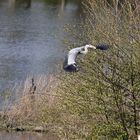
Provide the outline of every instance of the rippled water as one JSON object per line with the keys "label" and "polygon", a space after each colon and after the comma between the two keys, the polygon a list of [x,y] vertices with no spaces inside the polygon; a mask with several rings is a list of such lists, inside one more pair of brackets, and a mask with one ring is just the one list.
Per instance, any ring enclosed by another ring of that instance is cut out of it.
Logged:
{"label": "rippled water", "polygon": [[31,4],[29,0],[18,0],[18,2],[15,0],[0,0],[0,90],[4,88],[8,87],[19,81],[24,80],[27,76],[32,75],[53,73],[57,71],[57,65],[62,63],[64,55],[63,49],[66,47],[63,42],[64,39],[72,39],[72,37],[66,38],[67,34],[64,30],[64,26],[68,24],[70,25],[74,25],[80,22],[80,13],[81,7],[79,6],[80,0],[32,0]]}

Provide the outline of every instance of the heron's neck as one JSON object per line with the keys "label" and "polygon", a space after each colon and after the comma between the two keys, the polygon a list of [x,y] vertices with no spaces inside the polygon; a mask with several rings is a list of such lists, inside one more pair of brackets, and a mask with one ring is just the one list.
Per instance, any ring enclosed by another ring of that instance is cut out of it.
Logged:
{"label": "heron's neck", "polygon": [[86,45],[85,48],[84,52],[87,53],[88,51],[88,47]]}

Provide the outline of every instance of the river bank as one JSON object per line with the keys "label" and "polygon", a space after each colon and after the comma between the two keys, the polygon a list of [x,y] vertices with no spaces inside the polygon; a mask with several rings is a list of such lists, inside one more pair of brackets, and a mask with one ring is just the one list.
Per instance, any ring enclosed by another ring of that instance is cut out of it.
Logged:
{"label": "river bank", "polygon": [[[12,100],[12,105],[5,105],[3,108],[5,109],[0,112],[0,131],[3,132],[9,132],[11,133],[16,132],[31,133],[31,134],[36,132],[37,133],[45,134],[47,138],[48,134],[56,136],[55,130],[53,124],[52,126],[51,119],[48,117],[53,117],[52,115],[47,114],[47,112],[49,113],[53,112],[51,110],[55,104],[56,100],[56,90],[58,85],[58,81],[54,76],[50,75],[51,76],[41,75],[43,76],[38,76],[34,79],[30,78],[30,77],[26,79],[26,80],[22,86],[21,85],[16,89],[17,95],[20,94],[20,98],[17,97],[15,101],[13,102]],[[57,135],[57,139],[59,139],[58,137]]]}
{"label": "river bank", "polygon": [[54,134],[48,133],[47,134],[41,133],[35,133],[31,132],[33,133],[29,132],[7,132],[4,131],[0,132],[0,140],[47,140],[45,139],[50,140],[59,140]]}

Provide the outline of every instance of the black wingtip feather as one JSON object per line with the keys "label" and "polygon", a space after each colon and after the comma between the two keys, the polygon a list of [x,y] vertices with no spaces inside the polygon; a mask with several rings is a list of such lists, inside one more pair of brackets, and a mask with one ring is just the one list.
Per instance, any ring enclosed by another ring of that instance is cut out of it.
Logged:
{"label": "black wingtip feather", "polygon": [[96,45],[96,49],[105,50],[109,49],[111,46],[110,45],[100,44],[98,45]]}

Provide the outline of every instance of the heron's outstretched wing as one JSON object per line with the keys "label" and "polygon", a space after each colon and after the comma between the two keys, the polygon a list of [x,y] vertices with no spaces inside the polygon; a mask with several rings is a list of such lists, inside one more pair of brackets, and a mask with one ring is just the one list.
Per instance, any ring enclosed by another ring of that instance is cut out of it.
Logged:
{"label": "heron's outstretched wing", "polygon": [[79,71],[78,67],[74,64],[70,64],[72,65],[68,65],[64,66],[64,70],[67,72],[78,72]]}
{"label": "heron's outstretched wing", "polygon": [[96,45],[96,49],[105,50],[109,49],[111,46],[110,45],[106,45],[102,44],[100,45]]}

